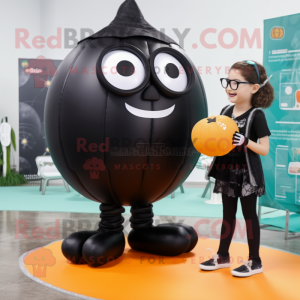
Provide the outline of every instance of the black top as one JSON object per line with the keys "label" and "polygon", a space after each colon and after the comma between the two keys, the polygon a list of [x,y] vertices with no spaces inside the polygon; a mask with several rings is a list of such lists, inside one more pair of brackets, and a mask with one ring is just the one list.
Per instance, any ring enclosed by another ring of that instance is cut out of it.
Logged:
{"label": "black top", "polygon": [[[228,154],[221,156],[216,156],[215,161],[210,170],[208,176],[216,178],[214,190],[213,193],[223,193],[233,197],[237,197],[246,196],[255,193],[260,197],[260,196],[265,194],[265,185],[262,168],[259,167],[259,163],[261,166],[260,157],[258,161],[256,156],[249,156],[250,162],[253,158],[252,172],[258,185],[253,187],[250,182],[249,171],[245,153],[242,145],[234,147]],[[249,137],[252,141],[257,142],[257,139],[262,137],[271,135],[267,123],[264,112],[260,109],[255,112],[254,119],[252,120]],[[231,105],[225,114],[223,114],[231,118],[236,122],[241,134],[245,135],[246,125],[249,121],[248,118],[254,107],[251,108],[241,115],[236,117],[232,114],[234,105]],[[247,149],[248,154],[254,153],[251,149]],[[220,112],[221,115],[225,108],[225,106]]]}
{"label": "black top", "polygon": [[[249,139],[255,142],[260,138],[271,135],[271,133],[268,127],[266,118],[264,113],[262,110],[258,110],[260,111],[257,111],[254,117],[250,131]],[[230,105],[233,106],[229,108],[225,114],[227,116],[233,119],[237,124],[239,128],[239,132],[244,135],[245,135],[246,125],[246,120],[248,119],[250,112],[255,108],[253,107],[252,107],[241,115],[240,115],[236,117],[233,115],[233,109],[235,105]],[[221,114],[225,108],[225,106],[221,111],[220,115]],[[235,151],[234,148],[230,152]]]}

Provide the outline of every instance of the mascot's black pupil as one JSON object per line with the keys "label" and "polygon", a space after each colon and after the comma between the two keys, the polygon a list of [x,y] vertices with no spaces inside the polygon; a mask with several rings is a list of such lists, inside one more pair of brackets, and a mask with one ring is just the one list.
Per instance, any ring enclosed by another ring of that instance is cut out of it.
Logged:
{"label": "mascot's black pupil", "polygon": [[130,61],[124,60],[122,61],[121,61],[117,64],[117,68],[116,68],[118,73],[123,76],[130,76],[134,73],[135,69],[133,64]]}
{"label": "mascot's black pupil", "polygon": [[169,77],[173,78],[177,78],[179,75],[179,71],[177,67],[178,66],[176,66],[172,63],[168,63],[165,68],[166,72],[167,73]]}

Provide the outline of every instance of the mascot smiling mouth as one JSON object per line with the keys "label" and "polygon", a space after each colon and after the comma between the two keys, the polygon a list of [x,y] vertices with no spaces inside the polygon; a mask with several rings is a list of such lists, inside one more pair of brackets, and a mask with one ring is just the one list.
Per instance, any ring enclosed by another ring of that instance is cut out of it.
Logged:
{"label": "mascot smiling mouth", "polygon": [[132,106],[131,106],[125,102],[125,106],[128,111],[132,114],[139,117],[146,118],[162,118],[167,116],[171,114],[173,111],[175,107],[175,104],[169,108],[167,109],[155,111],[144,110],[136,108]]}

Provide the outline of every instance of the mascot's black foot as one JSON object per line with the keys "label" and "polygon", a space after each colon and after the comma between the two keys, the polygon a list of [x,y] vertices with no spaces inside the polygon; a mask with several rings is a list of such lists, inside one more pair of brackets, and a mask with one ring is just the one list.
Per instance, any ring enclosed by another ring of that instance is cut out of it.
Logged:
{"label": "mascot's black foot", "polygon": [[184,226],[179,226],[167,224],[162,224],[159,226],[145,227],[137,229],[132,229],[128,236],[128,242],[131,248],[135,250],[141,251],[158,255],[171,256],[176,256],[186,252],[191,248],[192,249],[195,245],[191,247],[191,243],[190,232],[192,232],[190,229],[186,230]]}
{"label": "mascot's black foot", "polygon": [[124,251],[125,247],[125,239],[123,231],[118,233],[109,231],[105,232],[100,229],[97,231],[82,231],[73,233],[64,240],[62,244],[62,253],[67,259],[75,264],[79,264],[88,263],[89,266],[93,267],[97,267],[104,264],[108,262],[116,259],[122,255]]}
{"label": "mascot's black foot", "polygon": [[103,231],[79,231],[81,232],[76,232],[71,234],[66,238],[64,240],[61,247],[63,255],[70,261],[74,263],[75,264],[81,264],[86,263],[82,255],[82,248],[87,239],[96,234],[98,234]]}
{"label": "mascot's black foot", "polygon": [[187,253],[194,249],[198,241],[198,236],[196,230],[191,226],[183,224],[175,224],[163,223],[165,224],[160,224],[156,226],[179,226],[183,228],[187,231],[187,238],[190,239],[190,244],[185,253]]}
{"label": "mascot's black foot", "polygon": [[92,267],[97,267],[105,264],[116,259],[122,255],[124,251],[125,247],[125,238],[123,232],[117,232],[107,231],[92,236],[86,240],[83,246],[82,251],[83,256],[88,265]]}
{"label": "mascot's black foot", "polygon": [[96,231],[82,231],[73,233],[64,240],[62,244],[62,253],[67,259],[76,264],[85,263],[92,267],[97,267],[105,264],[110,261],[115,260],[123,254],[125,247],[125,239],[123,231],[123,225],[124,219],[121,213],[125,212],[125,209],[119,205],[113,205],[101,203],[100,208],[101,212],[100,216],[101,220],[99,223],[99,229]]}

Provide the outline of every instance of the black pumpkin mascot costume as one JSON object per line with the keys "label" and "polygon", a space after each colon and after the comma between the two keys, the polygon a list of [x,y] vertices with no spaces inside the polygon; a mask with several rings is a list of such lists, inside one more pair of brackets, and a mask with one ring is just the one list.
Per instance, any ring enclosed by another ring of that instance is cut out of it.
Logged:
{"label": "black pumpkin mascot costume", "polygon": [[176,42],[150,25],[144,18],[139,8],[134,0],[126,0],[120,7],[115,18],[109,25],[98,32],[80,41],[60,65],[48,91],[45,106],[45,128],[47,141],[53,161],[65,180],[77,191],[86,198],[100,203],[100,216],[99,229],[95,231],[82,231],[70,234],[62,243],[62,251],[65,257],[76,264],[87,263],[95,268],[121,256],[125,247],[125,239],[123,231],[123,220],[124,206],[131,206],[131,214],[130,221],[132,229],[128,236],[128,243],[132,249],[160,255],[175,256],[191,251],[197,243],[198,239],[197,233],[193,227],[182,224],[161,224],[153,227],[153,203],[171,194],[189,175],[198,161],[200,155],[193,146],[191,139],[191,129],[201,119],[207,117],[207,104],[204,86],[195,66],[185,52]]}

